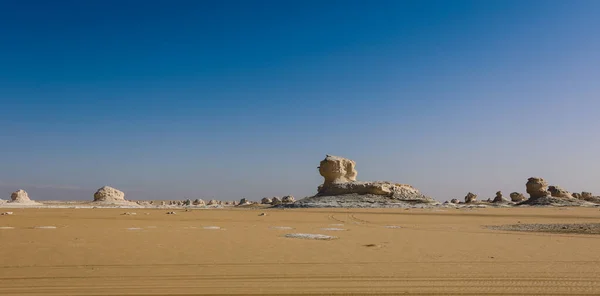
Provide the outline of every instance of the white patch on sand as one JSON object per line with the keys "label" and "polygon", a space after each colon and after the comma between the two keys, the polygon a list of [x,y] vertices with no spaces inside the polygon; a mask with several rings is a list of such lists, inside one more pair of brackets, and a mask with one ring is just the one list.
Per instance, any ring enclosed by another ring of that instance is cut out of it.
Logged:
{"label": "white patch on sand", "polygon": [[128,230],[140,230],[143,228],[132,227],[130,228],[125,228]]}
{"label": "white patch on sand", "polygon": [[275,226],[271,227],[271,229],[282,230],[290,230],[294,229],[293,227],[281,226]]}
{"label": "white patch on sand", "polygon": [[2,226],[1,228],[0,226],[0,230],[4,230],[13,229],[15,228],[13,227]]}
{"label": "white patch on sand", "polygon": [[402,227],[394,225],[393,225],[388,225],[383,227],[393,229],[398,229]]}
{"label": "white patch on sand", "polygon": [[58,227],[54,226],[38,226],[34,227],[34,229],[55,229]]}
{"label": "white patch on sand", "polygon": [[221,228],[217,226],[204,226],[203,229],[210,230],[220,230]]}
{"label": "white patch on sand", "polygon": [[330,231],[346,231],[346,229],[340,228],[321,228],[321,230]]}
{"label": "white patch on sand", "polygon": [[344,224],[329,224],[329,226],[344,226]]}
{"label": "white patch on sand", "polygon": [[330,240],[337,239],[337,237],[333,236],[326,235],[320,234],[315,234],[297,233],[292,233],[290,234],[286,234],[285,237],[288,238],[310,239],[315,240]]}

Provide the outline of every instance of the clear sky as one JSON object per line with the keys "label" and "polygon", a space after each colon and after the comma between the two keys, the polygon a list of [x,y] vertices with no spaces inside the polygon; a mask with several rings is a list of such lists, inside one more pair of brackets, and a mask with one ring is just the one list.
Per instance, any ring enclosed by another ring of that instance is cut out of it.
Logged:
{"label": "clear sky", "polygon": [[123,190],[130,199],[216,198],[226,200],[293,194],[297,197],[312,195],[322,180],[316,168],[327,153],[357,160],[358,180],[387,180],[410,184],[439,200],[462,198],[470,190],[485,199],[499,190],[524,192],[527,177],[540,176],[571,191],[591,191],[600,195],[599,143],[600,139],[600,1],[366,1],[278,1],[170,1],[128,0],[50,1],[0,0],[0,198],[7,199],[12,191],[22,188],[29,191],[32,199],[92,199],[93,191],[106,184]]}

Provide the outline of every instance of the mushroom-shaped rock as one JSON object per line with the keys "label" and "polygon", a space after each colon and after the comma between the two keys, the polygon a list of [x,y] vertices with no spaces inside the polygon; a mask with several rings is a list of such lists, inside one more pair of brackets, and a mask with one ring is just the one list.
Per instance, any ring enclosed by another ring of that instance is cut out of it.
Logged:
{"label": "mushroom-shaped rock", "polygon": [[264,197],[266,198],[262,198],[261,203],[262,204],[270,204],[272,203],[272,199],[270,198]]}
{"label": "mushroom-shaped rock", "polygon": [[323,186],[326,187],[330,184],[335,183],[344,183],[349,182],[356,181],[357,172],[355,168],[356,163],[352,160],[345,158],[331,155],[327,155],[325,159],[320,162],[319,170],[320,174],[325,178]]}
{"label": "mushroom-shaped rock", "polygon": [[284,196],[282,199],[282,203],[288,204],[290,203],[294,203],[296,201],[294,197],[295,196],[287,195],[289,196]]}
{"label": "mushroom-shaped rock", "polygon": [[282,200],[278,197],[273,197],[272,200],[271,204],[274,205],[278,205],[282,204]]}
{"label": "mushroom-shaped rock", "polygon": [[572,198],[572,197],[571,193],[563,189],[559,186],[553,185],[555,186],[549,186],[548,189],[552,197],[567,198]]}
{"label": "mushroom-shaped rock", "polygon": [[543,197],[547,197],[549,194],[548,189],[547,191],[548,184],[543,178],[535,177],[531,177],[526,184],[526,191],[530,196],[531,199],[534,199]]}
{"label": "mushroom-shaped rock", "polygon": [[124,192],[109,186],[105,186],[99,189],[98,189],[94,195],[94,201],[109,202],[116,202],[125,201],[124,196],[125,196]]}
{"label": "mushroom-shaped rock", "polygon": [[31,203],[34,201],[31,201],[26,191],[22,189],[19,189],[11,194],[11,203]]}
{"label": "mushroom-shaped rock", "polygon": [[506,201],[504,200],[503,195],[501,191],[497,191],[496,194],[496,195],[493,201],[491,202],[498,203]]}
{"label": "mushroom-shaped rock", "polygon": [[522,193],[515,192],[511,192],[510,195],[511,201],[516,202],[521,202],[527,199],[526,198]]}
{"label": "mushroom-shaped rock", "polygon": [[471,203],[476,201],[477,197],[477,195],[470,192],[465,196],[465,203]]}
{"label": "mushroom-shaped rock", "polygon": [[453,199],[452,200],[451,198],[450,203],[455,204],[459,204],[459,200],[455,198]]}

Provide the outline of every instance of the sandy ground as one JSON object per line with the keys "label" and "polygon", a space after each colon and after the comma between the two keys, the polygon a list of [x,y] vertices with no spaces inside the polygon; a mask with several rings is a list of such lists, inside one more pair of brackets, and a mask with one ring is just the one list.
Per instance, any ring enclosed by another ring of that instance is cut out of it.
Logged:
{"label": "sandy ground", "polygon": [[[592,208],[513,208],[509,209],[271,209],[249,209],[175,210],[177,215],[166,215],[166,209],[12,209],[14,215],[0,217],[0,295],[193,295],[216,294],[326,295],[524,295],[600,295],[600,235],[536,233],[492,230],[484,226],[523,223],[600,223],[600,210]],[[283,237],[290,233],[310,233],[337,236],[335,240],[309,240]],[[125,212],[136,212],[138,215],[120,215]],[[278,229],[274,227],[291,227],[295,229]],[[40,229],[35,226],[56,226]]]}

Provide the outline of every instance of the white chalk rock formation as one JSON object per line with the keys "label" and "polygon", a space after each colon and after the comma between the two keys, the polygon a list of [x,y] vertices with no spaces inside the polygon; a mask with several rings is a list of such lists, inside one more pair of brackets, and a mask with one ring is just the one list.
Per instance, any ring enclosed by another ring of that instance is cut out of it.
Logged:
{"label": "white chalk rock formation", "polygon": [[94,201],[109,202],[120,202],[125,201],[124,196],[125,196],[124,192],[109,186],[105,186],[101,188],[97,190],[97,191],[94,195]]}
{"label": "white chalk rock formation", "polygon": [[465,203],[472,203],[476,201],[477,199],[477,195],[470,192],[468,192],[468,193],[465,197]]}
{"label": "white chalk rock formation", "polygon": [[28,194],[25,190],[21,189],[19,189],[11,194],[11,199],[10,203],[21,204],[38,204],[29,198]]}
{"label": "white chalk rock formation", "polygon": [[261,203],[262,204],[270,204],[272,203],[272,199],[270,198],[264,197],[266,198],[262,198]]}
{"label": "white chalk rock formation", "polygon": [[280,205],[282,202],[282,200],[278,197],[273,197],[271,204],[274,205]]}
{"label": "white chalk rock formation", "polygon": [[573,198],[573,197],[570,192],[560,187],[561,186],[549,186],[548,189],[552,197],[567,198]]}
{"label": "white chalk rock formation", "polygon": [[288,195],[289,196],[284,196],[281,201],[283,203],[288,204],[293,203],[297,200],[295,200],[294,196]]}
{"label": "white chalk rock formation", "polygon": [[526,200],[526,198],[522,193],[516,192],[511,192],[510,195],[511,201],[516,202],[522,202],[522,201]]}
{"label": "white chalk rock formation", "polygon": [[241,199],[240,200],[238,204],[238,206],[248,205],[253,204],[245,198],[243,198]]}
{"label": "white chalk rock formation", "polygon": [[526,192],[530,195],[530,199],[534,199],[539,198],[546,197],[550,195],[547,189],[548,185],[548,184],[543,178],[535,177],[531,177],[526,184]]}
{"label": "white chalk rock formation", "polygon": [[209,201],[207,205],[212,206],[220,205],[218,204],[220,203],[216,200],[213,199]]}

